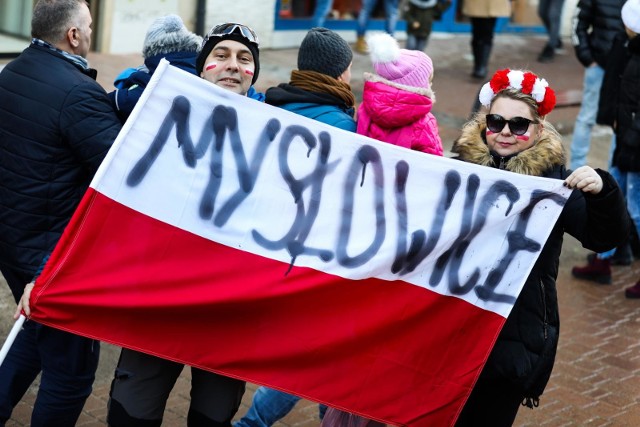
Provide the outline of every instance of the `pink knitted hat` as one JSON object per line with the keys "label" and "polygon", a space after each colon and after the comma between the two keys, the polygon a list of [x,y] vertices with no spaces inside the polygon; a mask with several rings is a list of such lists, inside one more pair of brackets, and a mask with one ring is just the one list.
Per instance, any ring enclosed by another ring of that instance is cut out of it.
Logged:
{"label": "pink knitted hat", "polygon": [[384,33],[377,33],[368,37],[367,41],[373,66],[377,74],[381,77],[392,82],[403,85],[412,87],[430,89],[430,81],[433,71],[433,66],[431,58],[422,51],[400,49],[396,40],[388,34]]}

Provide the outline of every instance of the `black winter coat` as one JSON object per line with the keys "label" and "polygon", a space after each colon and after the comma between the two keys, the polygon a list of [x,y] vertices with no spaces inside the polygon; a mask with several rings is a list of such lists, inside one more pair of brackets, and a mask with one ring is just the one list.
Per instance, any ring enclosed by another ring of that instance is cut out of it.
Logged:
{"label": "black winter coat", "polygon": [[573,21],[573,33],[572,40],[577,58],[586,67],[595,62],[603,68],[606,68],[609,53],[614,38],[619,31],[624,31],[624,26],[621,17],[621,9],[626,0],[580,0]]}
{"label": "black winter coat", "polygon": [[[544,390],[552,372],[559,336],[560,325],[556,285],[564,233],[568,233],[580,241],[585,248],[599,253],[615,247],[627,239],[630,224],[623,194],[610,174],[604,171],[596,170],[603,180],[603,189],[597,196],[574,190],[563,209],[498,337],[478,381],[489,380],[507,380],[521,391],[523,399],[538,399]],[[483,115],[478,117],[463,127],[462,136],[455,142],[452,151],[458,154],[460,160],[492,167],[503,164],[506,170],[517,173],[564,180],[569,174],[564,165],[564,151],[558,135],[545,130],[536,145],[508,159],[495,158],[490,152],[484,138],[486,126]]]}
{"label": "black winter coat", "polygon": [[619,82],[619,92],[616,113],[616,146],[612,160],[612,164],[624,172],[640,172],[640,37],[636,36],[628,42],[627,46],[629,57]]}
{"label": "black winter coat", "polygon": [[31,276],[35,273],[46,255],[54,248],[93,176],[121,128],[121,124],[112,108],[106,93],[95,80],[95,71],[82,69],[56,51],[32,44],[0,72],[0,263]]}

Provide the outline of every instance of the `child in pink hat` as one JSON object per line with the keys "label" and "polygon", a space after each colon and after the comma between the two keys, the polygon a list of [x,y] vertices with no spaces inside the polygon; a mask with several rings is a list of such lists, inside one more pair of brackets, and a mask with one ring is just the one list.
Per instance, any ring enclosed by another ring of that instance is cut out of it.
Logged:
{"label": "child in pink hat", "polygon": [[370,54],[376,74],[364,73],[365,82],[362,102],[358,110],[357,123],[357,133],[382,141],[414,150],[441,156],[443,151],[436,118],[431,112],[435,99],[431,86],[433,75],[433,66],[431,58],[422,51],[401,49],[395,39],[386,33],[379,33],[368,38]]}

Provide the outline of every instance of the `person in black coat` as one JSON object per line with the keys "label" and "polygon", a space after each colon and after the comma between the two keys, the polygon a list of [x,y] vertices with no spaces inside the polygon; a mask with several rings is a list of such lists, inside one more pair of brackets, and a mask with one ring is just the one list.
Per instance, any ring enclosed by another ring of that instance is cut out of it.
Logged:
{"label": "person in black coat", "polygon": [[570,150],[571,160],[570,169],[576,169],[585,164],[590,147],[592,127],[595,123],[601,85],[614,37],[625,28],[619,15],[625,0],[579,0],[577,7],[577,12],[574,17],[572,39],[577,59],[585,68],[582,104],[575,123],[573,137]]}
{"label": "person in black coat", "polygon": [[511,426],[521,405],[536,407],[550,377],[554,363],[559,336],[559,314],[556,286],[563,235],[567,232],[581,242],[584,247],[598,251],[609,250],[625,240],[630,227],[623,194],[612,176],[605,171],[584,166],[572,172],[565,168],[565,157],[561,137],[545,117],[554,108],[555,96],[545,81],[532,73],[519,70],[499,70],[480,92],[480,103],[488,109],[477,114],[463,127],[461,136],[454,144],[452,150],[463,161],[501,169],[514,173],[563,180],[565,185],[574,190],[571,194],[540,253],[469,397],[455,426]]}
{"label": "person in black coat", "polygon": [[[90,48],[92,18],[85,0],[41,0],[34,6],[32,22],[32,43],[0,72],[0,269],[21,309],[29,316],[28,296],[33,284],[25,285],[34,279],[48,255],[55,246],[95,173],[121,128],[121,124],[111,106],[106,93],[95,80],[96,72],[89,68],[85,58]],[[32,426],[74,426],[91,391],[99,354],[99,342],[28,321],[17,337],[0,368],[0,426],[4,423],[38,374],[42,371],[39,393],[35,403],[31,421]]]}
{"label": "person in black coat", "polygon": [[[640,0],[628,0],[623,7],[621,15],[625,26],[625,32],[616,36],[609,58],[601,91],[597,122],[613,127],[616,137],[616,143],[611,160],[611,170],[626,196],[628,210],[637,232],[640,232],[640,114],[640,48]],[[640,280],[625,290],[626,298],[640,298]],[[606,257],[603,253],[599,258]]]}

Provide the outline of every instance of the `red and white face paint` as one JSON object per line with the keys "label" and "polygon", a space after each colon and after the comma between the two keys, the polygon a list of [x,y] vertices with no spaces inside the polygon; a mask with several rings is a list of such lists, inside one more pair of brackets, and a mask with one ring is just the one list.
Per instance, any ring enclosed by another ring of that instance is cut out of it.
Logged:
{"label": "red and white face paint", "polygon": [[[535,143],[535,136],[541,125],[532,123],[526,133],[522,135],[514,135],[506,124],[500,132],[493,132],[487,128],[486,133],[487,144],[490,149],[502,157],[507,157],[525,150],[532,147]],[[532,120],[530,108],[525,102],[504,97],[495,100],[492,106],[490,114],[497,114],[508,120],[514,117],[520,117],[527,118]]]}
{"label": "red and white face paint", "polygon": [[214,47],[206,58],[201,77],[221,87],[242,95],[246,95],[251,85],[252,80],[255,73],[255,64],[252,53],[244,44],[231,40],[223,40]]}

